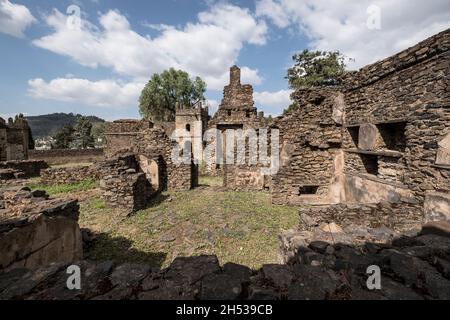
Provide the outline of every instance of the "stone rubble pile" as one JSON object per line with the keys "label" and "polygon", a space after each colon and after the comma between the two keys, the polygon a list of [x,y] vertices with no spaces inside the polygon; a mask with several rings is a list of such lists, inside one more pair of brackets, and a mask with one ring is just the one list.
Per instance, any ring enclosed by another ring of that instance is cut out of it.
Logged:
{"label": "stone rubble pile", "polygon": [[[350,299],[450,299],[450,224],[445,222],[436,222],[424,226],[419,234],[411,237],[405,236],[396,238],[389,243],[377,243],[367,242],[362,245],[356,246],[340,243],[333,244],[323,241],[312,241],[306,246],[300,248],[286,265],[264,265],[260,270],[254,271],[244,266],[228,263],[221,267],[216,256],[205,256],[182,258],[176,258],[168,268],[161,270],[153,270],[147,265],[129,263],[117,265],[109,261],[100,262],[86,261],[74,262],[81,268],[82,284],[81,290],[67,290],[66,283],[68,276],[66,272],[67,264],[54,264],[32,271],[25,269],[16,269],[0,273],[0,299],[49,299],[80,300],[91,299],[110,300],[133,299],[143,300],[150,299],[169,299],[232,300],[236,299],[261,300],[289,299],[293,300]],[[367,290],[367,267],[375,264],[381,268],[381,290]]]}

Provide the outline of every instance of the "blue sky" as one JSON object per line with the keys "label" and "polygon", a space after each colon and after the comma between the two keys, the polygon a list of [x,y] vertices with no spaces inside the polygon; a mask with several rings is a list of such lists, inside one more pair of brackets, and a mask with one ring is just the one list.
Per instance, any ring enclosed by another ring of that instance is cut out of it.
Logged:
{"label": "blue sky", "polygon": [[[70,112],[99,116],[109,120],[138,117],[138,95],[152,74],[173,67],[188,71],[193,76],[201,76],[208,84],[207,97],[213,109],[220,103],[223,87],[228,81],[228,68],[235,63],[242,68],[243,82],[253,84],[255,93],[254,97],[258,108],[267,114],[278,115],[289,103],[289,90],[284,77],[294,52],[306,49],[339,50],[356,61],[350,63],[349,68],[355,69],[395,53],[450,27],[450,3],[446,0],[414,1],[408,0],[353,1],[297,0],[195,1],[191,0],[147,1],[90,0],[51,1],[0,0],[0,116],[7,117],[19,112],[30,115],[58,112]],[[70,5],[80,9],[80,19],[67,10]]]}

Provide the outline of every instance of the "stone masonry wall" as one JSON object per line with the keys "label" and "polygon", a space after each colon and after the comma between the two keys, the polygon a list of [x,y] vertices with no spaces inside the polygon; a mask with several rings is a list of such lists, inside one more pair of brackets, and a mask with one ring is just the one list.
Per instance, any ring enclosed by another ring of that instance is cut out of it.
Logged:
{"label": "stone masonry wall", "polygon": [[15,188],[0,190],[0,269],[11,268],[27,268],[32,269],[52,263],[68,263],[82,259],[82,245],[81,234],[78,224],[79,206],[76,200],[48,200],[48,196],[42,191],[32,191],[26,188]]}
{"label": "stone masonry wall", "polygon": [[132,153],[115,158],[109,159],[102,163],[102,177],[100,182],[100,186],[103,198],[108,207],[115,208],[125,209],[126,213],[128,214],[138,210],[146,208],[148,202],[151,198],[158,190],[153,190],[151,182],[147,178],[146,174],[139,171],[139,166],[138,161]]}
{"label": "stone masonry wall", "polygon": [[93,165],[89,166],[83,166],[67,168],[52,168],[41,171],[41,182],[46,185],[67,184],[71,184],[89,180],[97,181],[101,178],[102,174],[102,170],[101,166],[97,165]]}
{"label": "stone masonry wall", "polygon": [[29,150],[29,160],[42,160],[46,162],[51,165],[56,165],[72,163],[89,163],[103,160],[104,156],[104,149],[80,149],[76,150],[68,149],[52,149],[50,150]]}
{"label": "stone masonry wall", "polygon": [[153,127],[153,123],[149,121],[141,120],[118,120],[111,123],[108,123],[105,134],[106,139],[105,156],[108,158],[116,155],[122,153],[128,152],[134,148],[136,141],[138,133],[143,130]]}
{"label": "stone masonry wall", "polygon": [[299,106],[295,111],[275,121],[273,126],[280,129],[280,168],[277,174],[272,177],[272,186],[271,193],[273,202],[279,204],[284,203],[299,204],[306,195],[310,201],[312,196],[327,197],[330,190],[330,185],[334,182],[336,167],[335,161],[341,147],[341,129],[339,124],[342,120],[342,116],[339,112],[341,105],[341,98],[339,92],[335,90],[322,89],[324,90],[300,90],[294,96]]}
{"label": "stone masonry wall", "polygon": [[48,164],[44,161],[38,160],[26,160],[22,161],[12,161],[0,162],[0,170],[5,170],[10,169],[21,173],[21,178],[27,178],[36,177],[40,175],[41,171],[48,168]]}
{"label": "stone masonry wall", "polygon": [[450,30],[446,30],[406,50],[386,59],[345,75],[342,88],[299,90],[293,95],[299,107],[296,111],[277,120],[275,124],[282,131],[281,169],[273,179],[272,199],[276,203],[302,204],[295,199],[299,187],[311,195],[303,196],[305,203],[317,203],[317,198],[311,194],[324,195],[331,186],[334,202],[345,202],[352,199],[362,199],[380,201],[380,197],[373,197],[369,195],[386,194],[386,200],[401,197],[409,190],[413,190],[415,201],[423,203],[427,196],[432,199],[434,194],[450,192],[450,157],[444,156],[449,154],[450,129],[450,94],[448,78],[450,71]]}
{"label": "stone masonry wall", "polygon": [[22,113],[14,118],[16,119],[9,118],[7,123],[3,118],[0,117],[0,161],[20,160],[24,160],[28,159],[28,153],[30,141],[31,131],[27,121],[24,119]]}
{"label": "stone masonry wall", "polygon": [[[349,75],[347,79],[345,98],[345,112],[344,149],[359,149],[352,135],[361,135],[361,125],[366,123],[374,125],[375,133],[381,141],[372,148],[375,159],[372,163],[378,162],[378,177],[388,182],[399,183],[414,191],[418,199],[423,200],[426,192],[433,191],[450,192],[450,167],[436,165],[438,143],[450,134],[450,94],[448,76],[450,72],[450,30],[446,30],[402,52],[377,63],[365,67],[358,72]],[[355,154],[346,153],[346,172],[368,173]],[[384,155],[381,151],[386,149],[394,151],[392,155]],[[370,157],[360,156],[370,162]],[[393,138],[398,143],[391,143]]]}

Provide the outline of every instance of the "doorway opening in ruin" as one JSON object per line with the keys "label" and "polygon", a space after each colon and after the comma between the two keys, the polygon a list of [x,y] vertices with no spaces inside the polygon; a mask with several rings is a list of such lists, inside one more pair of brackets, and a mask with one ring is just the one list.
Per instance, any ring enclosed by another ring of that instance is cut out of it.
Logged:
{"label": "doorway opening in ruin", "polygon": [[191,125],[190,124],[186,124],[186,131],[189,132],[191,131]]}
{"label": "doorway opening in ruin", "polygon": [[379,171],[378,156],[376,155],[360,154],[361,159],[365,169],[366,173],[373,175],[378,176]]}
{"label": "doorway opening in ruin", "polygon": [[150,184],[152,188],[155,192],[160,190],[161,186],[160,175],[160,167],[158,163],[155,159],[150,159],[143,155],[139,155],[139,166],[141,170],[145,173],[146,177]]}
{"label": "doorway opening in ruin", "polygon": [[406,122],[397,122],[395,123],[382,123],[376,125],[379,131],[383,146],[381,147],[391,150],[397,151],[404,152],[406,148],[406,138],[405,136]]}
{"label": "doorway opening in ruin", "polygon": [[299,195],[313,195],[317,194],[319,187],[320,186],[312,185],[304,185],[306,186],[301,186],[299,189]]}

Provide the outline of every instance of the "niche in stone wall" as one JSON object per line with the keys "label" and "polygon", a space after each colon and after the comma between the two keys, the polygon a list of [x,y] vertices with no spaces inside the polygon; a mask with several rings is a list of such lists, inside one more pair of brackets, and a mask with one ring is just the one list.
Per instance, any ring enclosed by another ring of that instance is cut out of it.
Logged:
{"label": "niche in stone wall", "polygon": [[362,161],[366,173],[373,175],[378,176],[379,171],[378,156],[376,155],[361,154],[359,155]]}
{"label": "niche in stone wall", "polygon": [[305,186],[301,186],[299,189],[299,195],[313,195],[317,194],[319,187],[320,186],[306,185]]}
{"label": "niche in stone wall", "polygon": [[406,148],[406,139],[405,134],[406,122],[397,122],[395,123],[385,123],[377,124],[376,126],[378,129],[380,135],[379,148],[391,150],[403,152]]}
{"label": "niche in stone wall", "polygon": [[351,138],[351,144],[352,142],[351,148],[358,148],[359,138],[359,126],[354,126],[356,127],[347,127],[347,130]]}

